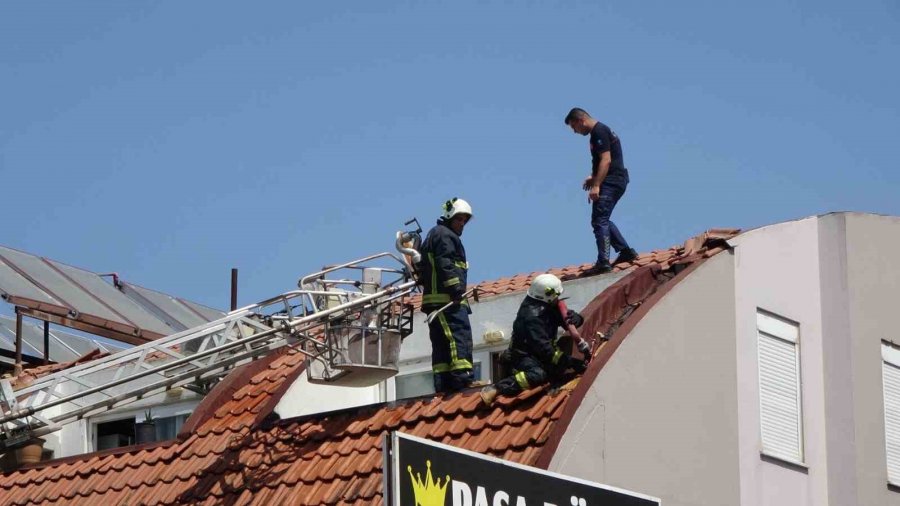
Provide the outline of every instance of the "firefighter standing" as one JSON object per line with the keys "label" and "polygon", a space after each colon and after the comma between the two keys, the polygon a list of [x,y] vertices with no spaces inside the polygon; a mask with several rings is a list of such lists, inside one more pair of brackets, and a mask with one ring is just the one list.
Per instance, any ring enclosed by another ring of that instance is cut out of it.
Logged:
{"label": "firefighter standing", "polygon": [[575,359],[558,348],[557,329],[567,323],[580,327],[584,320],[576,311],[570,311],[566,316],[561,315],[557,301],[563,290],[561,280],[552,274],[542,274],[534,278],[520,307],[514,322],[510,346],[506,357],[513,370],[513,375],[483,389],[481,395],[485,403],[490,405],[498,394],[515,395],[526,389],[538,386],[570,369],[580,374],[585,370],[586,364],[583,360]]}
{"label": "firefighter standing", "polygon": [[472,334],[469,320],[470,308],[463,296],[466,290],[468,265],[465,250],[460,238],[465,226],[472,216],[471,206],[463,199],[455,198],[446,202],[443,207],[444,213],[427,235],[420,249],[422,258],[419,270],[423,287],[422,312],[430,313],[441,308],[452,301],[452,305],[442,311],[429,325],[429,333],[432,345],[433,376],[435,391],[448,393],[461,390],[473,384]]}

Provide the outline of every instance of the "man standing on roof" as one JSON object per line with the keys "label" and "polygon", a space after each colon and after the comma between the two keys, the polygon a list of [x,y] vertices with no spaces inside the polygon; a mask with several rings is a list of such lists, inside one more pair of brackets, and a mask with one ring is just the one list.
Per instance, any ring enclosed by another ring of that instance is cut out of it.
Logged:
{"label": "man standing on roof", "polygon": [[465,226],[472,216],[471,206],[464,199],[454,198],[443,205],[443,215],[428,233],[420,248],[422,259],[418,270],[423,287],[422,312],[431,313],[452,302],[450,306],[438,314],[429,325],[429,333],[432,346],[433,376],[435,391],[448,393],[458,391],[470,386],[474,383],[472,351],[473,344],[469,315],[471,311],[464,295],[466,291],[468,266],[465,250],[460,238]]}
{"label": "man standing on roof", "polygon": [[[611,215],[616,204],[625,192],[629,181],[628,172],[624,164],[621,144],[617,135],[606,125],[593,118],[583,109],[573,108],[565,118],[565,124],[571,127],[575,133],[590,137],[589,144],[592,160],[592,173],[583,181],[583,189],[588,192],[588,199],[592,206],[591,224],[594,232],[598,251],[597,262],[589,272],[595,274],[609,272],[614,264],[633,261],[638,255],[628,244],[616,226],[611,220]],[[614,263],[610,265],[610,246],[620,253]]]}
{"label": "man standing on roof", "polygon": [[564,292],[560,279],[551,274],[541,274],[533,280],[514,320],[510,348],[505,353],[505,360],[512,368],[514,375],[482,389],[481,396],[485,403],[490,405],[498,394],[515,395],[522,391],[546,383],[549,379],[558,377],[569,368],[580,374],[586,369],[586,361],[571,357],[560,349],[557,337],[558,328],[567,324],[571,324],[580,327],[584,321],[580,314],[570,310],[567,315],[561,315],[557,299]]}

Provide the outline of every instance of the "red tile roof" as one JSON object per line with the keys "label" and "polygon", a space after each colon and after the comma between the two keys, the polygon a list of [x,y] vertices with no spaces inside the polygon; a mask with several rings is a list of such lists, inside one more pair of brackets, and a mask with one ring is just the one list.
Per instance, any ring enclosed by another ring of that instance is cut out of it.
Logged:
{"label": "red tile roof", "polygon": [[[739,229],[711,229],[686,241],[681,245],[675,245],[669,248],[639,254],[634,261],[617,264],[613,268],[613,272],[621,272],[637,267],[656,264],[662,269],[667,269],[678,262],[682,264],[693,262],[709,250],[709,244],[715,244],[737,235]],[[513,276],[491,281],[482,281],[467,288],[477,287],[481,297],[486,297],[526,291],[532,278],[545,272],[553,274],[565,281],[589,277],[597,274],[587,274],[593,263],[578,264],[559,268],[551,268],[546,271],[518,274]],[[415,295],[408,300],[416,307],[420,306],[420,295]]]}
{"label": "red tile roof", "polygon": [[287,352],[254,375],[256,388],[241,387],[232,396],[232,402],[220,407],[214,415],[181,440],[145,448],[66,459],[3,476],[0,482],[5,505],[84,502],[114,504],[211,504],[252,502],[256,504],[371,504],[380,502],[382,491],[382,436],[386,431],[397,430],[517,462],[533,463],[571,392],[572,385],[545,396],[545,388],[534,389],[514,398],[503,399],[490,408],[483,405],[476,391],[448,397],[431,397],[282,421],[266,421],[254,427],[247,423],[264,413],[259,409],[270,395],[256,392],[270,390],[301,355]]}
{"label": "red tile roof", "polygon": [[[711,231],[678,247],[640,256],[631,267],[638,266],[594,299],[585,310],[586,321],[582,331],[592,336],[597,330],[613,337],[598,353],[585,374],[554,391],[542,386],[511,398],[501,398],[490,408],[483,406],[476,390],[445,397],[421,398],[287,420],[273,420],[273,410],[279,399],[303,370],[303,356],[294,350],[284,348],[233,372],[208,395],[174,441],[60,459],[0,476],[0,495],[6,505],[87,503],[128,504],[382,504],[381,439],[385,432],[395,430],[521,463],[546,467],[588,387],[630,329],[663,293],[703,260],[727,247],[723,242],[738,231]],[[526,288],[520,276],[490,283],[498,294]]]}

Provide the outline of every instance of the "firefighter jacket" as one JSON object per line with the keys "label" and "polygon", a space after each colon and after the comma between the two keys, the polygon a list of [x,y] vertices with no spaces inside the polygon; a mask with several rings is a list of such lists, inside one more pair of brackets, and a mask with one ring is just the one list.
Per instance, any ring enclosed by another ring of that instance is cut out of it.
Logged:
{"label": "firefighter jacket", "polygon": [[420,281],[423,286],[422,309],[427,312],[435,309],[453,300],[460,300],[466,291],[468,266],[465,250],[459,236],[445,224],[443,220],[438,220],[437,225],[430,230],[420,248],[422,259],[419,265]]}
{"label": "firefighter jacket", "polygon": [[546,303],[526,296],[518,311],[513,327],[510,348],[514,359],[526,355],[535,358],[548,370],[563,370],[570,365],[570,357],[557,346],[557,329],[565,324],[557,304]]}

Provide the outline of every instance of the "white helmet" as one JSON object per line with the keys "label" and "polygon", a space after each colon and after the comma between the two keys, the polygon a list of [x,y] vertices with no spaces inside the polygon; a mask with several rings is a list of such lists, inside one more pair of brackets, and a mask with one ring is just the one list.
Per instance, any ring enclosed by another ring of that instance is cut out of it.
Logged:
{"label": "white helmet", "polygon": [[547,273],[536,276],[532,281],[528,290],[527,295],[533,298],[547,303],[551,303],[555,302],[564,290],[560,279],[554,275]]}
{"label": "white helmet", "polygon": [[469,215],[470,219],[472,216],[472,209],[468,202],[459,198],[454,198],[443,203],[443,218],[447,220],[451,219],[458,214],[464,214]]}

